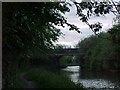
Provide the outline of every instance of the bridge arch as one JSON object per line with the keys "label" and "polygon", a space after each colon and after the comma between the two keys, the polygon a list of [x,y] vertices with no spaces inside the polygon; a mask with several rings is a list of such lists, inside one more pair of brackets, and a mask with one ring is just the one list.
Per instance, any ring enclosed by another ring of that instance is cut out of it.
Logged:
{"label": "bridge arch", "polygon": [[84,54],[84,51],[82,49],[78,48],[64,48],[66,49],[55,50],[51,51],[53,52],[49,54],[52,55],[54,57],[54,61],[57,65],[59,69],[60,66],[60,59],[64,56],[79,56]]}

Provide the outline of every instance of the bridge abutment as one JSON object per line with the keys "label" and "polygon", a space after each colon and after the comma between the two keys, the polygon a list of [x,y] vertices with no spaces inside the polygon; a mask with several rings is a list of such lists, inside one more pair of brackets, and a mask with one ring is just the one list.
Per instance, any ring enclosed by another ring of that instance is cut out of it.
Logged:
{"label": "bridge abutment", "polygon": [[59,67],[60,69],[60,60],[63,56],[64,55],[56,56],[58,55],[54,56],[54,61],[58,69]]}

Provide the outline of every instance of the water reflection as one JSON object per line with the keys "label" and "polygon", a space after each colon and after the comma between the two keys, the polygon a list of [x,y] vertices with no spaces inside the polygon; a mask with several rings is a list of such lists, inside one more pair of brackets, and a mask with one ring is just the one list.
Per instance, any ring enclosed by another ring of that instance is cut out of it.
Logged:
{"label": "water reflection", "polygon": [[77,72],[78,74],[80,67],[78,66],[66,66],[68,67],[63,69],[63,70],[71,72]]}
{"label": "water reflection", "polygon": [[70,72],[68,75],[68,76],[73,82],[78,83],[82,83],[82,85],[86,88],[97,88],[95,89],[104,88],[119,88],[120,90],[120,80],[119,76],[120,74],[118,73],[113,72],[115,73],[110,73],[106,72],[108,73],[104,72],[105,73],[101,72],[92,72],[88,71],[84,72],[79,72],[79,66],[69,66],[66,68],[62,70],[64,70]]}

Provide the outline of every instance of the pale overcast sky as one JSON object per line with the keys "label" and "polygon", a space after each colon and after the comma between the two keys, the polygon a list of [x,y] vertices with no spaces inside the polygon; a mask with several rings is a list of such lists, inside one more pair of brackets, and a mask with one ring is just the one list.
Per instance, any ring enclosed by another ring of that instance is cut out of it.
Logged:
{"label": "pale overcast sky", "polygon": [[[71,10],[70,12],[65,14],[65,16],[68,20],[68,22],[73,24],[77,26],[79,29],[80,27],[80,31],[82,31],[82,34],[80,34],[75,31],[69,31],[68,27],[66,26],[65,28],[59,27],[57,27],[61,29],[61,30],[65,35],[66,36],[61,35],[63,36],[60,36],[58,42],[56,42],[56,44],[60,44],[65,45],[72,46],[72,47],[76,45],[78,42],[86,37],[90,36],[90,35],[94,34],[85,23],[82,23],[76,15],[76,9],[74,5],[73,7],[72,5]],[[106,14],[108,15],[98,17],[94,16],[93,15],[89,21],[90,23],[94,23],[99,21],[100,22],[103,24],[103,29],[101,30],[105,31],[112,26],[113,22],[113,18],[115,17],[112,13],[110,14]]]}

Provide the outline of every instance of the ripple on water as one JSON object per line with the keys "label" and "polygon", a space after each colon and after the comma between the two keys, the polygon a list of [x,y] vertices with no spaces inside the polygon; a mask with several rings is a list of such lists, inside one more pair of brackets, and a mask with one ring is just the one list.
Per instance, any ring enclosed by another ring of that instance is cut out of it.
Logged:
{"label": "ripple on water", "polygon": [[115,88],[115,84],[107,80],[99,79],[83,79],[79,78],[79,73],[74,73],[70,75],[71,80],[76,83],[80,83],[86,88],[92,88],[90,87],[94,88],[92,87],[97,88]]}
{"label": "ripple on water", "polygon": [[79,79],[79,82],[76,83],[82,83],[84,87],[89,88],[93,87],[96,88],[115,88],[114,85],[115,87],[114,83],[111,82],[106,80],[100,79],[87,80],[83,79],[85,80],[82,79]]}

